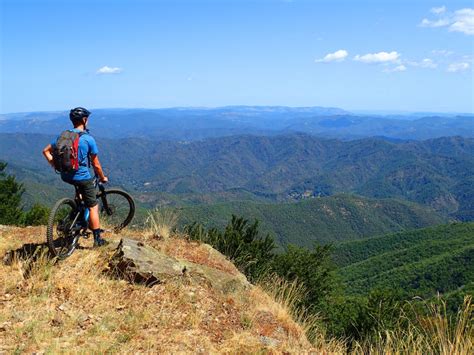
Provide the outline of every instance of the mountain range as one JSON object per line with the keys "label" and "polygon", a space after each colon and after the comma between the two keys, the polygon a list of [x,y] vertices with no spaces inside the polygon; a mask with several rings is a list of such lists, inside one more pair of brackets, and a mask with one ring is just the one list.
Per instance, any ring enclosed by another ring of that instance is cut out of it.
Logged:
{"label": "mountain range", "polygon": [[[299,132],[327,138],[356,139],[375,136],[380,136],[395,139],[425,139],[457,135],[474,138],[474,116],[467,114],[452,115],[440,114],[372,115],[356,114],[337,108],[313,107],[303,107],[297,108],[277,106],[229,106],[217,108],[177,108],[155,109],[101,109],[93,110],[90,126],[97,136],[112,138],[140,137],[156,140],[198,140],[206,138],[247,134],[258,135],[266,135],[285,134]],[[70,125],[67,112],[32,112],[30,113],[8,114],[0,115],[0,133],[36,133],[47,134],[65,129]]]}
{"label": "mountain range", "polygon": [[[347,141],[324,139],[302,134],[293,134],[267,137],[241,136],[214,138],[193,142],[154,141],[140,138],[114,139],[98,139],[103,164],[109,172],[113,182],[131,191],[143,202],[148,202],[150,207],[158,202],[163,193],[182,197],[192,203],[193,199],[199,203],[205,202],[208,196],[214,196],[210,202],[222,195],[222,200],[296,201],[344,192],[375,198],[397,198],[423,204],[448,216],[461,220],[472,220],[474,216],[474,139],[459,137],[445,137],[431,140],[394,142],[376,138]],[[11,167],[29,179],[51,185],[57,178],[41,157],[41,149],[52,140],[53,136],[33,134],[0,134],[0,159],[9,162]]]}

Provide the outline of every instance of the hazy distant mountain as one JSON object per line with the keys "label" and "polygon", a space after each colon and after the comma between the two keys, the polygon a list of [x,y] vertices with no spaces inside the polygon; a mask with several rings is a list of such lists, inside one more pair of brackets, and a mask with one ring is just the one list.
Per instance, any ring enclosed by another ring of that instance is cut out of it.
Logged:
{"label": "hazy distant mountain", "polygon": [[[130,138],[118,140],[98,139],[104,166],[110,171],[114,181],[145,196],[163,192],[178,195],[231,193],[234,198],[245,195],[270,201],[296,200],[347,192],[378,198],[399,198],[428,205],[443,213],[465,220],[474,220],[474,139],[458,137],[447,137],[423,141],[392,142],[377,138],[370,138],[348,142],[316,138],[308,135],[294,134],[268,137],[242,136],[215,138],[194,142],[158,142],[146,139]],[[51,174],[50,170],[39,155],[44,145],[51,141],[52,136],[24,134],[0,134],[0,159],[13,162],[22,167]]]}
{"label": "hazy distant mountain", "polygon": [[[458,135],[466,137],[474,137],[474,116],[422,116],[415,114],[401,117],[395,116],[355,115],[338,108],[309,107],[295,108],[274,106],[231,106],[219,108],[179,108],[157,109],[95,109],[89,127],[99,136],[111,138],[143,137],[158,140],[193,140],[242,134],[271,135],[295,132],[301,132],[323,137],[352,139],[375,136],[380,136],[397,139],[427,139],[450,135]],[[65,129],[70,126],[67,112],[34,112],[26,113],[0,115],[0,133],[38,133],[47,134]]]}

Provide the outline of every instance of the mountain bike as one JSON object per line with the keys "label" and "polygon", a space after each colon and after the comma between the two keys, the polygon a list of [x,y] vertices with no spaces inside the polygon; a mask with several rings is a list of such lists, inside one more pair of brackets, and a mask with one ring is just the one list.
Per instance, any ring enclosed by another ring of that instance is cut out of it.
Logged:
{"label": "mountain bike", "polygon": [[[88,239],[91,233],[88,229],[89,225],[89,210],[82,199],[77,186],[75,186],[75,199],[65,198],[58,200],[50,212],[47,229],[47,244],[51,254],[61,260],[70,256],[76,248],[81,237]],[[101,224],[117,233],[127,226],[133,218],[135,211],[135,204],[133,199],[127,192],[117,189],[106,190],[105,186],[96,177],[94,183],[95,187],[98,188],[97,197],[99,205],[99,211]]]}

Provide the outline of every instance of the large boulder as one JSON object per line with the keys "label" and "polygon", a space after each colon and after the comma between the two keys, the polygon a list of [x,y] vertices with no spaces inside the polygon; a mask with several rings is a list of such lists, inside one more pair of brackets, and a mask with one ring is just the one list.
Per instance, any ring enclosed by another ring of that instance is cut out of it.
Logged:
{"label": "large boulder", "polygon": [[172,279],[182,277],[189,277],[202,282],[208,283],[214,288],[224,293],[228,293],[237,292],[250,286],[245,276],[241,274],[235,275],[204,265],[193,263],[185,260],[181,260],[171,257],[152,247],[147,245],[140,241],[127,238],[122,238],[115,252],[110,261],[110,268],[114,275],[127,280],[131,282],[143,284],[150,286]]}

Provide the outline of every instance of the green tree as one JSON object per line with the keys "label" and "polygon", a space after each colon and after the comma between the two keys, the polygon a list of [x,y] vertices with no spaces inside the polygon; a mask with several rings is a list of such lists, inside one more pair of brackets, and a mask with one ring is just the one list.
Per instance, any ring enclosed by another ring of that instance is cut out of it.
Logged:
{"label": "green tree", "polygon": [[205,231],[202,225],[195,223],[185,227],[185,231],[192,240],[199,240],[209,244],[231,259],[238,269],[242,271],[251,281],[255,281],[261,276],[268,271],[274,255],[273,252],[275,246],[273,238],[269,235],[262,237],[259,232],[259,225],[257,220],[252,224],[244,218],[233,215],[231,220],[226,227],[224,231],[220,231],[214,228]]}
{"label": "green tree", "polygon": [[314,246],[312,250],[292,245],[289,245],[285,253],[275,256],[272,268],[278,275],[290,281],[298,280],[298,282],[302,283],[306,291],[305,297],[301,301],[301,305],[307,310],[312,313],[324,310],[324,305],[328,303],[335,287],[335,282],[333,269],[333,265],[331,259],[331,245],[319,246]]}
{"label": "green tree", "polygon": [[23,219],[23,212],[21,206],[21,198],[24,191],[23,185],[17,182],[14,176],[10,175],[7,175],[5,171],[7,164],[3,162],[0,162],[0,224],[21,224]]}
{"label": "green tree", "polygon": [[341,295],[331,300],[330,304],[325,313],[329,333],[333,336],[350,340],[365,340],[382,335],[386,330],[403,329],[406,325],[407,321],[412,315],[407,303],[403,301],[403,293],[392,289],[374,289],[366,296],[351,296]]}
{"label": "green tree", "polygon": [[43,205],[37,203],[33,205],[31,209],[24,214],[24,224],[28,226],[47,225],[48,221],[49,213],[49,208]]}

